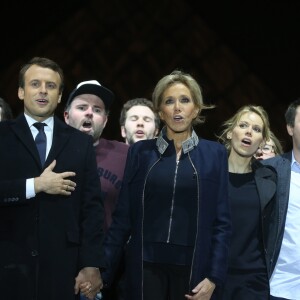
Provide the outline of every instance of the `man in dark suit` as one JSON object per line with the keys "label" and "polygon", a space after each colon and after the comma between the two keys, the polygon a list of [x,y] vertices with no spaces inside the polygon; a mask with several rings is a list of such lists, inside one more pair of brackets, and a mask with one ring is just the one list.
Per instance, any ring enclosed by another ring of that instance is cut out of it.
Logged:
{"label": "man in dark suit", "polygon": [[275,168],[277,172],[277,178],[276,209],[272,221],[270,225],[276,227],[275,234],[270,235],[267,244],[267,251],[266,256],[268,265],[271,271],[270,284],[270,300],[283,300],[300,299],[300,286],[299,282],[300,266],[300,240],[299,236],[300,224],[300,203],[299,205],[300,186],[300,98],[290,103],[285,113],[285,118],[287,131],[292,140],[292,149],[285,153],[276,156],[272,158],[260,161],[265,165],[269,165]]}
{"label": "man in dark suit", "polygon": [[[67,125],[54,116],[54,112],[61,99],[64,83],[63,72],[55,62],[46,58],[35,57],[20,69],[18,95],[20,100],[24,102],[24,113],[14,120],[0,122],[0,289],[1,299],[44,300],[70,300],[79,299],[79,291],[92,300],[103,285],[99,270],[104,267],[102,251],[103,227],[103,207],[93,144],[91,137]],[[44,146],[45,154],[40,154],[35,139]],[[44,132],[40,132],[35,122],[43,123]]]}

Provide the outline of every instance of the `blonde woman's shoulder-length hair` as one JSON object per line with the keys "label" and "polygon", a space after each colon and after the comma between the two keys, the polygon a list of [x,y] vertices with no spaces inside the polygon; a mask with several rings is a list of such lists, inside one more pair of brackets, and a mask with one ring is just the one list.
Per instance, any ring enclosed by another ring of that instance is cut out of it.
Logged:
{"label": "blonde woman's shoulder-length hair", "polygon": [[154,106],[154,108],[157,113],[160,111],[160,107],[163,100],[163,95],[166,90],[171,86],[175,84],[180,83],[186,86],[189,90],[191,94],[193,101],[195,105],[199,110],[197,117],[191,122],[193,126],[204,123],[205,121],[205,117],[201,115],[201,111],[207,109],[211,109],[215,107],[215,105],[210,105],[204,104],[201,88],[195,79],[189,74],[183,72],[179,70],[175,70],[170,74],[165,76],[159,80],[155,87],[152,95],[152,99]]}

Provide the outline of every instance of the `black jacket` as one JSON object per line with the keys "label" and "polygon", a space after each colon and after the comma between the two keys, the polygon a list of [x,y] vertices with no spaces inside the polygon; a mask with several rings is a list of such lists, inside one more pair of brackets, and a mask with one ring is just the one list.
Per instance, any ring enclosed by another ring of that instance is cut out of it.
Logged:
{"label": "black jacket", "polygon": [[103,207],[94,151],[91,137],[67,125],[58,119],[54,117],[53,143],[45,164],[44,169],[56,158],[56,165],[53,171],[59,173],[66,171],[73,171],[77,174],[73,179],[77,185],[75,191],[69,196],[40,193],[33,198],[26,200],[26,179],[39,176],[43,171],[36,146],[29,127],[23,114],[15,120],[0,122],[0,269],[0,292],[3,299],[16,299],[31,300],[35,299],[52,300],[75,300],[74,292],[75,278],[82,267],[91,266],[99,267],[103,265],[101,252],[103,212]]}

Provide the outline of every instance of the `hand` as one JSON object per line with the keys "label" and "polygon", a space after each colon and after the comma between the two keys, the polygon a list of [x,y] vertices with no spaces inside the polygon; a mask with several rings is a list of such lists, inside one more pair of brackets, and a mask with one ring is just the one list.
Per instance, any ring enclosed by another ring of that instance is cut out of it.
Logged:
{"label": "hand", "polygon": [[50,194],[59,194],[69,196],[75,189],[76,183],[67,178],[77,175],[73,172],[68,172],[58,173],[52,172],[56,164],[56,160],[54,160],[43,172],[39,177],[34,178],[34,187],[36,193],[43,192]]}
{"label": "hand", "polygon": [[80,291],[85,296],[89,299],[94,299],[103,286],[103,284],[100,272],[98,268],[90,267],[86,267],[81,270],[78,274],[78,275],[75,279],[75,294],[76,294]]}
{"label": "hand", "polygon": [[80,293],[84,296],[89,299],[93,299],[96,297],[92,295],[94,294],[93,293],[92,284],[89,282],[83,282],[85,283],[81,283],[79,287],[80,291]]}
{"label": "hand", "polygon": [[191,295],[186,294],[185,297],[186,299],[199,300],[207,300],[211,299],[212,294],[216,286],[213,282],[206,278],[198,284],[192,291],[193,294]]}

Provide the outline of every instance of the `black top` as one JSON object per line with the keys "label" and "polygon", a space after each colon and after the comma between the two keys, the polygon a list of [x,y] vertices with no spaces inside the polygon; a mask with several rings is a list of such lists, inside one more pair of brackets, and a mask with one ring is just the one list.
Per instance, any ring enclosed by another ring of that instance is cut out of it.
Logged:
{"label": "black top", "polygon": [[254,178],[254,173],[249,173],[243,174],[229,173],[229,196],[231,208],[233,232],[230,250],[229,261],[229,267],[242,270],[249,270],[257,269],[261,270],[266,268],[264,259],[261,232],[260,225],[261,227],[260,204],[259,198]]}

